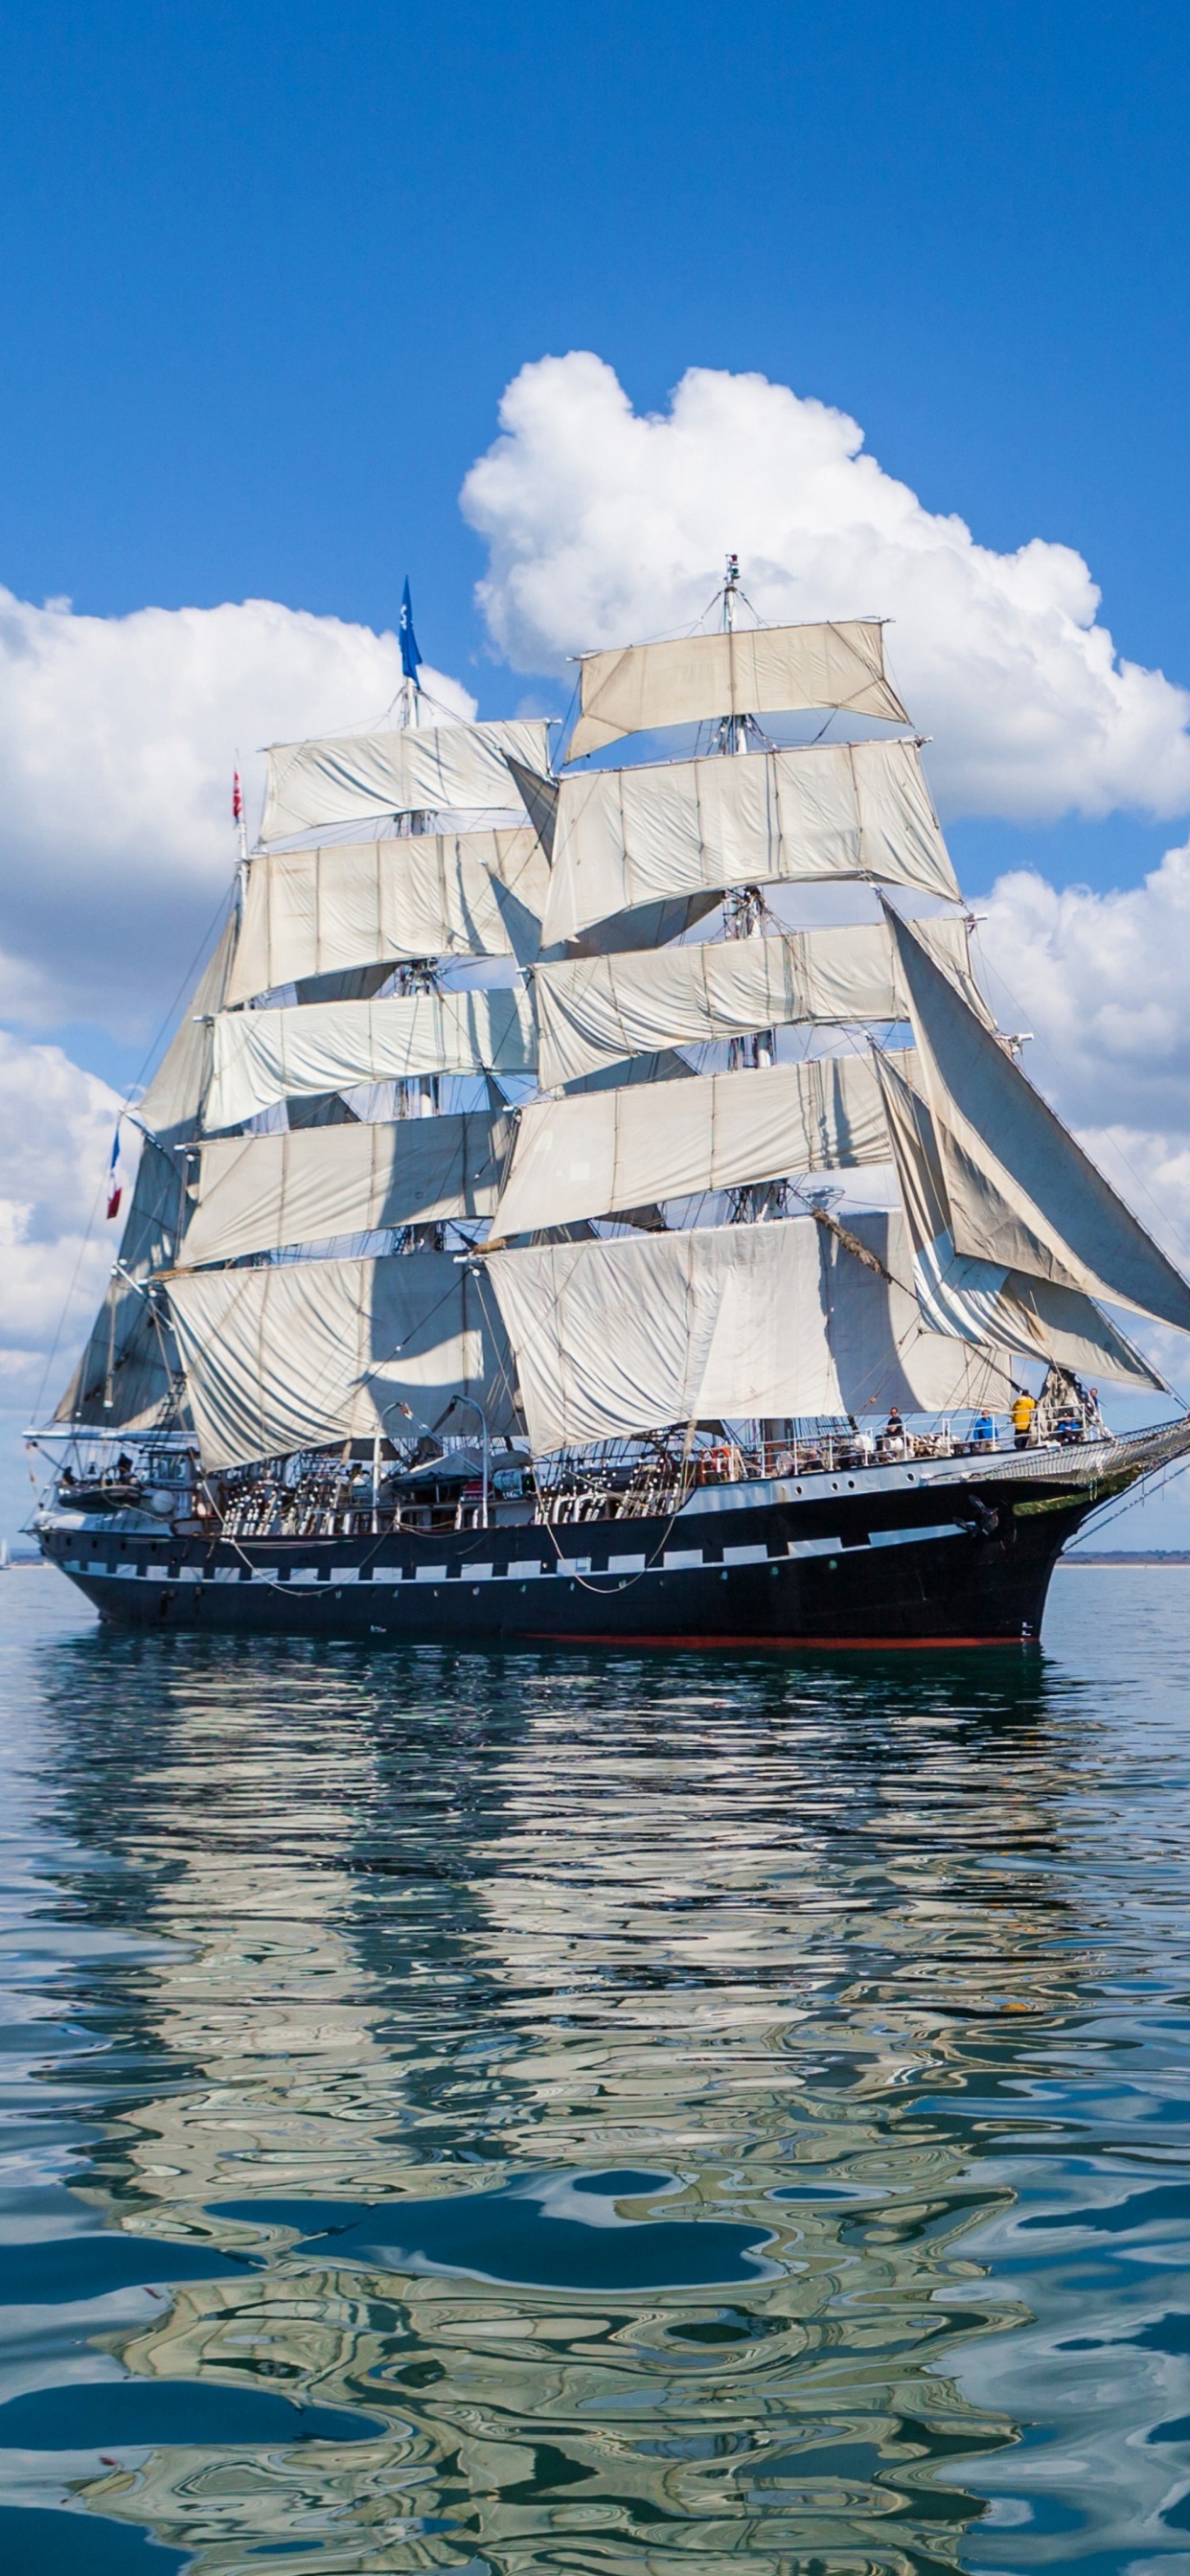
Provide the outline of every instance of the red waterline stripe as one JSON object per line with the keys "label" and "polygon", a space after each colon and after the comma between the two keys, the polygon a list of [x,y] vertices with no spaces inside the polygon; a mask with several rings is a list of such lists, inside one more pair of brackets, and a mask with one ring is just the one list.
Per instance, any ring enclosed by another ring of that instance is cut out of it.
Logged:
{"label": "red waterline stripe", "polygon": [[523,1635],[541,1643],[584,1643],[644,1648],[714,1649],[721,1648],[771,1649],[781,1651],[810,1648],[838,1651],[872,1651],[999,1647],[1017,1647],[1038,1642],[1038,1638],[1002,1635],[970,1636],[938,1635],[907,1637],[825,1637],[819,1636],[761,1637],[754,1634],[674,1635],[610,1634],[606,1632],[552,1632],[508,1631],[509,1636]]}

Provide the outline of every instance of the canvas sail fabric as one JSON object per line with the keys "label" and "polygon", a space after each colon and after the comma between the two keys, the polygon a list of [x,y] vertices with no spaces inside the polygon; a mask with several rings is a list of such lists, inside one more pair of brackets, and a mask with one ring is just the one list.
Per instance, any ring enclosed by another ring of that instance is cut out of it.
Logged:
{"label": "canvas sail fabric", "polygon": [[573,761],[631,732],[728,716],[816,708],[845,709],[857,715],[908,724],[909,720],[884,672],[883,629],[877,621],[846,621],[713,633],[584,655],[580,667],[580,714],[565,757]]}
{"label": "canvas sail fabric", "polygon": [[379,962],[455,955],[524,956],[532,952],[545,902],[549,866],[534,831],[526,826],[451,834],[420,834],[355,844],[332,844],[294,852],[261,852],[247,870],[240,936],[224,999],[230,1007],[289,982]]}
{"label": "canvas sail fabric", "polygon": [[181,1156],[173,1149],[197,1135],[209,1079],[212,1047],[210,1015],[222,1006],[235,953],[238,922],[233,911],[225,923],[186,1012],[151,1083],[132,1115],[145,1134],[115,1270],[76,1370],[55,1411],[54,1420],[127,1431],[150,1429],[175,1416],[175,1392],[181,1389],[180,1365],[170,1329],[143,1292],[143,1283],[175,1259],[184,1215]]}
{"label": "canvas sail fabric", "polygon": [[213,1070],[204,1123],[209,1132],[244,1122],[280,1099],[400,1078],[454,1071],[517,1074],[533,1072],[536,1061],[535,1019],[530,995],[522,985],[489,989],[437,990],[370,1001],[303,1005],[222,1013],[214,1022]]}
{"label": "canvas sail fabric", "polygon": [[1190,1287],[1115,1193],[1014,1062],[927,954],[915,932],[886,906],[910,997],[911,1016],[936,1133],[956,1251],[966,1256],[1002,1262],[1111,1299],[1190,1332]]}
{"label": "canvas sail fabric", "polygon": [[481,724],[454,723],[434,728],[400,728],[270,747],[265,805],[259,837],[262,846],[330,826],[414,812],[499,811],[515,806],[518,797],[507,764],[510,756],[539,773],[548,767],[548,723],[535,719]]}
{"label": "canvas sail fabric", "polygon": [[120,1269],[114,1273],[75,1373],[55,1410],[54,1421],[129,1431],[157,1426],[170,1413],[174,1389],[181,1386],[180,1366],[168,1326],[156,1318],[141,1285],[174,1259],[183,1214],[181,1158],[146,1138],[142,1146],[130,1207],[120,1245]]}
{"label": "canvas sail fabric", "polygon": [[419,1252],[377,1259],[292,1262],[263,1267],[172,1274],[167,1291],[204,1467],[215,1470],[369,1434],[406,1437],[410,1426],[399,1405],[410,1405],[414,1428],[434,1427],[456,1397],[473,1398],[483,1406],[493,1434],[516,1428],[508,1356],[497,1319],[486,1313],[477,1278],[447,1253]]}
{"label": "canvas sail fabric", "polygon": [[907,886],[957,902],[959,892],[914,742],[884,741],[702,758],[663,765],[570,774],[560,784],[550,887],[542,933],[544,947],[572,938],[616,912],[661,898],[769,880],[867,880]]}
{"label": "canvas sail fabric", "polygon": [[936,1129],[927,1104],[888,1057],[875,1056],[912,1255],[914,1281],[921,1318],[931,1330],[977,1343],[991,1343],[1020,1357],[1050,1360],[1092,1379],[1105,1377],[1162,1391],[1165,1382],[1087,1297],[1071,1285],[956,1253]]}
{"label": "canvas sail fabric", "polygon": [[513,1130],[508,1114],[480,1111],[377,1123],[327,1126],[288,1133],[218,1139],[205,1143],[181,1260],[183,1267],[234,1260],[242,1255],[394,1227],[492,1215]]}
{"label": "canvas sail fabric", "polygon": [[[557,1087],[607,1063],[673,1043],[717,1041],[780,1025],[801,1022],[896,1021],[908,1017],[908,999],[891,934],[878,922],[695,944],[654,952],[538,965],[533,978],[540,1025],[539,1079],[544,1089]],[[919,934],[932,957],[961,987],[974,1008],[987,1015],[970,973],[967,921],[944,916],[919,925]]]}
{"label": "canvas sail fabric", "polygon": [[[487,1267],[516,1359],[532,1447],[539,1454],[696,1420],[856,1414],[890,1407],[934,1412],[973,1402],[1002,1401],[1007,1383],[994,1357],[923,1331],[911,1291],[876,1274],[808,1216],[776,1222],[581,1244],[556,1244],[488,1255]],[[908,1268],[902,1220],[882,1212],[854,1220],[855,1233],[896,1278]]]}
{"label": "canvas sail fabric", "polygon": [[514,1156],[493,1222],[492,1240],[629,1209],[658,1200],[776,1179],[790,1173],[887,1162],[890,1148],[879,1083],[867,1054],[812,1059],[789,1065],[721,1073],[651,1087],[633,1085],[528,1105],[520,1111]]}
{"label": "canvas sail fabric", "polygon": [[238,926],[234,911],[229,917],[159,1067],[132,1113],[135,1123],[166,1145],[187,1141],[198,1132],[210,1075],[212,1048],[211,1023],[213,1015],[224,1007],[235,962]]}

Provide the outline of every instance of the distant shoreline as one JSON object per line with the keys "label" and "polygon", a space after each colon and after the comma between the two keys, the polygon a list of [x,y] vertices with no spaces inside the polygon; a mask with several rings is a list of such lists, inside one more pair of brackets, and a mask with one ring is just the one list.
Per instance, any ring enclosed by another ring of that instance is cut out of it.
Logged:
{"label": "distant shoreline", "polygon": [[1076,1550],[1057,1559],[1057,1568],[1098,1567],[1104,1569],[1117,1569],[1141,1567],[1159,1568],[1164,1566],[1183,1567],[1190,1566],[1190,1551],[1123,1551],[1101,1552]]}

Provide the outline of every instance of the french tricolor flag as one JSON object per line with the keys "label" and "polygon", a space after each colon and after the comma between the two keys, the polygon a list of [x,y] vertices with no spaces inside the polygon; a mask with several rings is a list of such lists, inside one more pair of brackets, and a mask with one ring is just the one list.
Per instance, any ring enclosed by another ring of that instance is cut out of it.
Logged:
{"label": "french tricolor flag", "polygon": [[114,1135],[108,1174],[107,1189],[106,1216],[108,1221],[115,1219],[119,1212],[122,1197],[123,1185],[120,1167],[120,1126],[118,1122]]}

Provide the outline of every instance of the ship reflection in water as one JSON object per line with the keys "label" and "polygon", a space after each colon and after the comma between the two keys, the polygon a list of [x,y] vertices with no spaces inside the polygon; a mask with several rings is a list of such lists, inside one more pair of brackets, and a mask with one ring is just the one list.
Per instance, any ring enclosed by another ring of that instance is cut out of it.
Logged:
{"label": "ship reflection in water", "polygon": [[[7,1587],[2,1615],[42,1629],[10,1653],[8,1691],[18,1743],[8,1904],[27,1916],[20,2006],[41,2045],[18,2092],[25,2185],[9,2198],[0,2560],[10,2571],[178,2565],[225,2576],[273,2558],[313,2576],[390,2571],[845,2571],[1186,2561],[1177,2381],[1190,2338],[1172,2277],[1180,2206],[1176,1988],[1183,1804],[1170,1737],[1186,1664],[1173,1602],[1163,1658],[1172,1700],[1129,1679],[1127,1577],[1106,1584],[1118,1641],[1078,1654],[1093,1576],[1060,1580],[1068,1650],[1054,1659],[583,1660],[150,1640],[80,1631],[45,1576]],[[1150,1630],[1180,1579],[1145,1597]]]}

